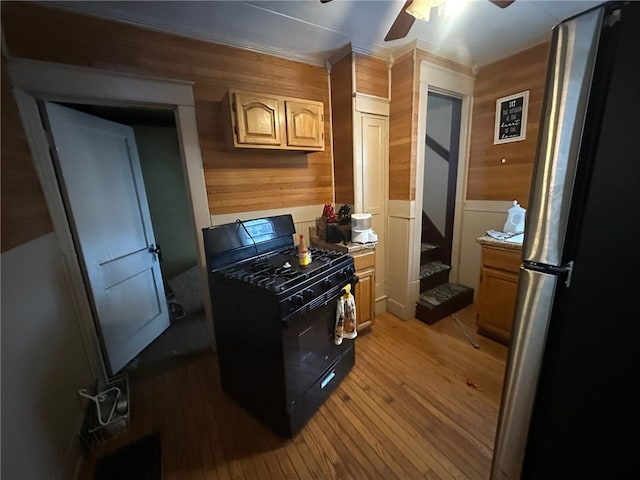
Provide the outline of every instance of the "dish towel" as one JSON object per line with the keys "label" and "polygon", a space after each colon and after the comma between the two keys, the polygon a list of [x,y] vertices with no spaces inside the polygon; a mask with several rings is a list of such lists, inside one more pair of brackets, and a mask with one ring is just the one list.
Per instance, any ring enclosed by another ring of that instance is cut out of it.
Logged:
{"label": "dish towel", "polygon": [[351,284],[347,284],[344,288],[345,294],[338,298],[336,315],[335,336],[334,341],[336,345],[341,345],[343,338],[352,339],[356,338],[357,334],[357,329],[356,308],[354,296],[350,292],[351,288]]}
{"label": "dish towel", "polygon": [[487,235],[493,238],[501,241],[505,241],[510,238],[518,235],[522,235],[524,233],[521,233],[502,232],[491,229],[491,230],[486,231],[486,235]]}

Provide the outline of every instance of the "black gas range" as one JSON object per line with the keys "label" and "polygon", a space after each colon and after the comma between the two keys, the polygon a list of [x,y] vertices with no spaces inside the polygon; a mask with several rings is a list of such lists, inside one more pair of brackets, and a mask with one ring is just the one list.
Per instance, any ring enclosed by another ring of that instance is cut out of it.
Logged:
{"label": "black gas range", "polygon": [[203,229],[218,358],[223,390],[238,403],[282,436],[291,437],[297,434],[355,363],[355,345],[353,340],[345,340],[338,346],[333,342],[337,301],[347,283],[357,284],[352,256],[339,252],[311,248],[312,262],[304,267],[299,265],[293,238],[295,229],[291,215],[285,215],[244,221]]}

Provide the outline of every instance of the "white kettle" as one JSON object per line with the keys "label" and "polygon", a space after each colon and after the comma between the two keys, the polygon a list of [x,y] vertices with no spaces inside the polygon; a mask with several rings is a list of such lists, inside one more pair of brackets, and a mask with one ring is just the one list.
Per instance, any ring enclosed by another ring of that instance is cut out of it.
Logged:
{"label": "white kettle", "polygon": [[508,209],[508,214],[507,219],[502,230],[506,233],[510,233],[517,234],[524,232],[525,220],[525,216],[526,210],[520,206],[515,199],[512,207]]}

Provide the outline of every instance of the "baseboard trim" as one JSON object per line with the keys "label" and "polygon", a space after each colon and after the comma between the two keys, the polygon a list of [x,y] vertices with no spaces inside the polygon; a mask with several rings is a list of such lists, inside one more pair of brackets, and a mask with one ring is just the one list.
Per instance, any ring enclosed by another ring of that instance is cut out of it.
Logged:
{"label": "baseboard trim", "polygon": [[387,310],[399,318],[403,320],[407,320],[414,317],[413,312],[408,312],[409,308],[405,305],[392,299],[387,299]]}
{"label": "baseboard trim", "polygon": [[388,295],[384,295],[376,299],[375,302],[374,310],[376,315],[379,314],[385,313],[387,311],[387,307]]}

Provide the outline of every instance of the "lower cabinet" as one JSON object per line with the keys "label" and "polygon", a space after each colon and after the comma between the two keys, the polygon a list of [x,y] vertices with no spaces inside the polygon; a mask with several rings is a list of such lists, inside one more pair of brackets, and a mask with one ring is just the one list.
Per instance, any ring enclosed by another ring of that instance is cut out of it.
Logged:
{"label": "lower cabinet", "polygon": [[510,344],[512,326],[516,302],[521,254],[520,250],[515,250],[496,246],[482,245],[482,260],[480,280],[478,295],[478,312],[477,320],[478,332],[497,341],[506,345]]}
{"label": "lower cabinet", "polygon": [[355,288],[355,298],[357,313],[357,329],[360,331],[373,325],[375,318],[375,249],[368,249],[352,253],[351,254],[354,259],[355,269],[355,274],[359,280]]}

